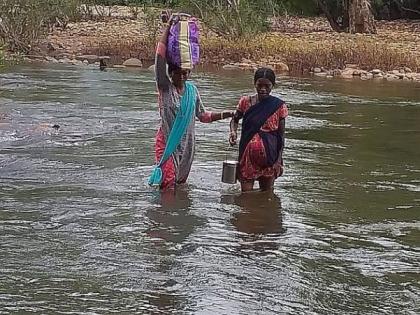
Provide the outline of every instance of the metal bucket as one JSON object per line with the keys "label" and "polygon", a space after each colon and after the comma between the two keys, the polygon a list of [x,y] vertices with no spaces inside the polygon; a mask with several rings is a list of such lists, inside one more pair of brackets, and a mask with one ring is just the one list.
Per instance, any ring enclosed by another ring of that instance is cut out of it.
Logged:
{"label": "metal bucket", "polygon": [[222,176],[222,182],[230,184],[235,184],[237,179],[237,176],[238,166],[239,165],[238,161],[224,161],[223,163]]}

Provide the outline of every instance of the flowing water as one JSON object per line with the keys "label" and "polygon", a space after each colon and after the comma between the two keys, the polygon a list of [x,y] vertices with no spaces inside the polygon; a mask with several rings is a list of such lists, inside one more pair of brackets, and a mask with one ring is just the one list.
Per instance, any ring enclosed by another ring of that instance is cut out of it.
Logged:
{"label": "flowing water", "polygon": [[[0,74],[0,276],[0,314],[419,314],[420,305],[420,86],[408,83],[390,83],[283,77],[275,90],[289,105],[284,176],[276,181],[274,194],[256,192],[241,195],[238,185],[221,184],[222,161],[236,155],[227,145],[228,121],[206,124],[197,123],[197,152],[188,184],[173,193],[161,194],[146,186],[153,162],[153,141],[158,122],[155,87],[152,74],[146,71],[101,71],[91,68],[21,66],[2,70]],[[241,95],[252,92],[251,74],[199,72],[194,77],[207,107],[218,110],[233,108]],[[52,124],[60,124],[59,132],[49,128]]]}

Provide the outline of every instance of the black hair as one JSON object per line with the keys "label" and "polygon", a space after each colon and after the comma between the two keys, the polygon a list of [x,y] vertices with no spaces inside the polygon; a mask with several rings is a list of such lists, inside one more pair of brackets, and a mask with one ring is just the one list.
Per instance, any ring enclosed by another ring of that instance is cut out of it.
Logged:
{"label": "black hair", "polygon": [[174,64],[170,63],[168,63],[168,72],[169,74],[174,71],[182,69],[180,67]]}
{"label": "black hair", "polygon": [[254,75],[254,84],[256,83],[258,79],[265,78],[263,79],[268,79],[273,85],[274,86],[276,81],[276,77],[274,72],[272,69],[264,67],[262,67],[257,69]]}

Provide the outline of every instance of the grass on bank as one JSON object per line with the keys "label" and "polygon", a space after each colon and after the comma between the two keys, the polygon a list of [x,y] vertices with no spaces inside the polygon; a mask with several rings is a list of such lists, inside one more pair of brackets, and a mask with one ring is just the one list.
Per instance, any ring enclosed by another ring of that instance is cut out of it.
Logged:
{"label": "grass on bank", "polygon": [[[242,38],[202,37],[201,42],[201,58],[203,63],[209,63],[224,64],[232,62],[240,62],[244,57],[260,64],[264,59],[281,61],[287,64],[293,73],[304,73],[315,67],[323,67],[327,69],[343,69],[346,64],[357,64],[362,69],[366,70],[379,69],[386,71],[397,69],[401,67],[407,67],[416,72],[420,72],[420,55],[400,47],[392,47],[386,43],[378,41],[373,37],[344,34],[337,35],[334,39],[329,38],[295,37],[286,34],[266,33],[252,38],[240,37]],[[100,55],[118,56],[124,59],[131,57],[153,61],[155,42],[149,38],[140,38],[133,40],[117,40],[117,42],[102,42],[92,49],[88,49],[84,52]]]}

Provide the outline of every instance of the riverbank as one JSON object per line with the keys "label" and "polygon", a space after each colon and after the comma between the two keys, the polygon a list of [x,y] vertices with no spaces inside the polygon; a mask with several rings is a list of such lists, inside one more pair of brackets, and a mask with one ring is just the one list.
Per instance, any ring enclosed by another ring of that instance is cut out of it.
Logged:
{"label": "riverbank", "polygon": [[[217,36],[204,29],[201,38],[201,59],[203,64],[211,64],[230,70],[251,70],[264,65],[272,67],[279,73],[288,72],[295,75],[310,73],[317,76],[350,78],[357,77],[364,79],[378,79],[420,81],[420,21],[378,21],[378,35],[335,33],[324,18],[304,18],[288,17],[273,23],[272,31],[253,38],[240,38],[230,39]],[[136,58],[146,65],[153,63],[155,42],[160,30],[159,25],[147,26],[144,18],[133,19],[118,16],[104,21],[93,21],[70,23],[65,30],[55,29],[35,50],[35,55],[50,62],[57,62],[77,64],[85,64],[97,62],[101,59],[107,60],[108,65],[119,65],[128,58]]]}

